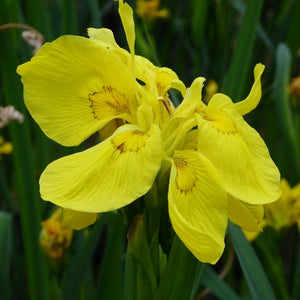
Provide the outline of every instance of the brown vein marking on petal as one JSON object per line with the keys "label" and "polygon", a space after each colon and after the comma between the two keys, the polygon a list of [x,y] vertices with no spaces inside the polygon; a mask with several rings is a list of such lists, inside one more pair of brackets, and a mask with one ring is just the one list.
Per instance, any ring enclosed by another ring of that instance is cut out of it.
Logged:
{"label": "brown vein marking on petal", "polygon": [[94,115],[95,119],[101,120],[122,115],[123,114],[132,115],[129,106],[129,102],[125,95],[114,88],[110,86],[104,86],[102,91],[89,94],[90,106]]}
{"label": "brown vein marking on petal", "polygon": [[146,141],[149,136],[149,135],[141,131],[137,130],[132,130],[134,131],[127,131],[120,134],[114,137],[111,141],[113,147],[121,153],[132,152],[136,152],[141,151],[139,150],[145,147],[145,145]]}
{"label": "brown vein marking on petal", "polygon": [[238,130],[235,123],[232,119],[226,112],[216,109],[208,107],[202,106],[201,107],[197,107],[196,112],[200,113],[200,114],[204,120],[209,122],[213,128],[222,133],[223,134],[229,135],[233,135],[238,134]]}
{"label": "brown vein marking on petal", "polygon": [[157,72],[155,79],[155,82],[157,90],[159,96],[164,97],[165,97],[167,92],[170,88],[170,82],[175,79],[176,79],[176,76],[170,74],[170,73],[163,71],[159,70],[161,71]]}
{"label": "brown vein marking on petal", "polygon": [[177,170],[175,181],[177,189],[182,193],[188,194],[187,193],[192,191],[196,184],[197,179],[195,174],[195,170],[193,168],[187,160],[181,157],[174,157],[174,163]]}

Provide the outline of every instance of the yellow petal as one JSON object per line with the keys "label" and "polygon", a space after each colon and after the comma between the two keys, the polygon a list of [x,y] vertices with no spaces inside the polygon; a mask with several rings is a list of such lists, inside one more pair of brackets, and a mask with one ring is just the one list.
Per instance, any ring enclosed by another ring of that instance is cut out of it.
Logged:
{"label": "yellow petal", "polygon": [[135,33],[133,16],[133,12],[131,8],[128,4],[123,2],[123,0],[119,0],[119,12],[125,32],[130,51],[133,55],[134,53]]}
{"label": "yellow petal", "polygon": [[71,210],[72,209],[63,208],[62,210],[62,214],[63,220],[66,224],[69,227],[76,230],[80,230],[90,225],[95,223],[97,219],[97,213],[89,213]]}
{"label": "yellow petal", "polygon": [[186,92],[185,97],[181,104],[177,107],[174,115],[177,117],[188,117],[195,112],[197,106],[200,105],[204,105],[201,100],[202,94],[202,89],[204,84],[205,78],[201,77],[197,77],[193,82],[190,88],[188,88]]}
{"label": "yellow petal", "polygon": [[265,66],[260,63],[255,66],[254,73],[254,78],[255,80],[251,90],[247,98],[242,101],[238,102],[234,104],[236,110],[242,115],[244,115],[255,109],[259,102],[261,97],[261,76],[264,70]]}
{"label": "yellow petal", "polygon": [[253,205],[242,202],[238,200],[230,195],[228,195],[228,216],[231,222],[235,223],[243,229],[249,231],[260,231],[261,229],[260,223],[261,223],[264,213],[263,205]]}
{"label": "yellow petal", "polygon": [[46,43],[30,61],[18,67],[17,72],[22,76],[25,103],[29,111],[46,135],[59,143],[68,146],[77,145],[114,118],[122,118],[130,122],[134,122],[134,112],[137,106],[134,96],[134,90],[131,73],[118,56],[96,42],[86,38],[74,36],[64,36],[50,43]]}
{"label": "yellow petal", "polygon": [[175,88],[179,91],[180,91],[183,96],[185,95],[185,90],[186,90],[185,86],[182,81],[179,80],[175,72],[172,70],[168,68],[164,67],[155,67],[154,66],[153,71],[155,75],[155,83],[157,88],[158,94],[161,97],[165,97],[167,93],[171,88]]}
{"label": "yellow petal", "polygon": [[[162,125],[167,122],[173,114],[175,110],[175,107],[170,98],[168,93],[171,88],[178,90],[183,95],[185,95],[185,86],[182,81],[179,80],[175,72],[168,68],[164,67],[157,67],[151,64],[146,64],[148,70],[148,74],[150,73],[151,79],[150,83],[146,84],[147,91],[153,91],[154,97],[150,98],[149,105],[151,105],[153,109],[158,120],[157,122]],[[136,69],[141,69],[140,65],[144,71],[146,69],[140,58],[138,62],[140,66]]]}
{"label": "yellow petal", "polygon": [[51,163],[42,174],[40,180],[40,190],[42,198],[63,207],[78,211],[95,213],[114,210],[124,206],[132,202],[139,197],[145,194],[151,187],[161,164],[162,150],[160,132],[158,128],[154,125],[149,132],[143,132],[137,126],[131,125],[123,125],[109,138],[97,145],[85,151],[61,158]]}
{"label": "yellow petal", "polygon": [[0,154],[8,154],[12,153],[13,149],[13,144],[9,142],[5,142],[4,140],[2,141],[0,141]]}
{"label": "yellow petal", "polygon": [[280,176],[279,171],[270,157],[268,150],[264,142],[258,133],[245,122],[238,112],[235,111],[234,106],[230,99],[226,96],[222,94],[215,94],[210,101],[207,107],[197,114],[199,138],[198,141],[198,151],[208,158],[213,164],[222,178],[223,185],[226,191],[241,201],[253,204],[263,204],[275,201],[280,197],[280,187],[279,189]]}
{"label": "yellow petal", "polygon": [[261,228],[257,231],[251,231],[243,230],[243,232],[248,241],[251,242],[256,239],[263,230],[263,228],[269,225],[265,219],[262,219],[261,223],[259,224],[259,228]]}
{"label": "yellow petal", "polygon": [[292,188],[291,193],[291,197],[296,200],[300,200],[300,183],[297,184],[297,185]]}
{"label": "yellow petal", "polygon": [[88,34],[89,38],[96,41],[101,43],[103,46],[108,47],[114,49],[118,49],[120,48],[116,42],[114,38],[113,32],[109,29],[105,28],[95,29],[97,28],[88,28]]}
{"label": "yellow petal", "polygon": [[218,180],[218,176],[213,166],[205,157],[193,150],[176,151],[171,169],[169,188],[169,212],[172,225],[176,233],[190,251],[202,262],[214,263],[221,257],[224,247],[224,238],[227,225],[227,196],[224,190],[220,186]]}
{"label": "yellow petal", "polygon": [[197,150],[198,148],[198,136],[199,134],[197,130],[195,129],[190,131],[186,134],[183,145],[183,147],[184,150],[188,149],[193,150]]}
{"label": "yellow petal", "polygon": [[113,32],[109,29],[105,28],[95,29],[97,28],[88,28],[88,35],[91,40],[95,41],[101,45],[101,46],[106,48],[112,51],[117,55],[119,56],[119,57],[125,65],[129,67],[130,65],[130,57],[131,59],[130,53],[126,50],[120,47],[119,46],[116,42],[114,38]]}

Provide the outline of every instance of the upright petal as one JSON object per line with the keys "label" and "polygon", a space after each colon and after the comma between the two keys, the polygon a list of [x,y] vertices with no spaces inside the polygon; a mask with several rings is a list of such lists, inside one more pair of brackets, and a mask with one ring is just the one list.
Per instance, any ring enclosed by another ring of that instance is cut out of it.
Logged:
{"label": "upright petal", "polygon": [[63,36],[50,43],[46,43],[30,61],[18,67],[17,72],[22,76],[25,103],[29,111],[46,135],[57,142],[67,146],[77,145],[114,118],[122,118],[129,122],[134,122],[134,115],[137,104],[134,97],[134,89],[130,72],[118,56],[96,42],[86,38],[74,36]]}
{"label": "upright petal", "polygon": [[200,105],[201,106],[205,104],[201,101],[202,95],[202,89],[204,84],[205,78],[201,77],[197,77],[193,82],[190,88],[187,89],[184,100],[182,102],[176,109],[175,114],[176,117],[189,117],[195,112],[196,108]]}
{"label": "upright petal", "polygon": [[280,176],[279,171],[270,157],[268,150],[264,142],[258,133],[246,123],[237,111],[236,111],[232,102],[228,97],[222,94],[215,94],[210,101],[207,107],[202,108],[197,115],[199,136],[198,143],[198,151],[207,157],[213,164],[222,178],[223,185],[227,192],[242,201],[252,204],[262,204],[272,202],[276,200],[280,197],[280,191],[279,186]]}
{"label": "upright petal", "polygon": [[129,46],[130,52],[134,55],[135,32],[134,26],[133,13],[133,12],[131,8],[128,4],[123,2],[123,0],[119,0],[119,14],[121,18],[123,26],[123,27],[125,31],[127,42]]}
{"label": "upright petal", "polygon": [[40,180],[40,189],[41,195],[44,200],[50,201],[62,207],[78,211],[94,213],[114,210],[124,206],[132,202],[139,197],[145,194],[151,187],[161,164],[162,154],[161,138],[159,129],[154,125],[149,132],[143,132],[137,126],[131,125],[124,125],[117,129],[112,136],[101,143],[85,151],[61,158],[48,165],[42,174]]}
{"label": "upright petal", "polygon": [[220,257],[224,248],[224,238],[227,225],[227,196],[225,191],[220,187],[217,172],[213,166],[203,155],[192,150],[176,151],[171,169],[169,188],[169,212],[172,225],[175,231],[179,237],[191,252],[202,262],[215,263]]}
{"label": "upright petal", "polygon": [[114,38],[113,32],[109,29],[105,28],[98,28],[100,29],[92,28],[88,28],[88,34],[89,38],[98,42],[102,44],[103,46],[108,47],[112,49],[120,49]]}
{"label": "upright petal", "polygon": [[235,109],[242,115],[244,115],[255,109],[259,102],[261,97],[261,76],[263,72],[265,67],[261,64],[260,63],[255,66],[254,73],[254,77],[255,81],[249,94],[245,99],[241,101],[234,104],[235,105]]}

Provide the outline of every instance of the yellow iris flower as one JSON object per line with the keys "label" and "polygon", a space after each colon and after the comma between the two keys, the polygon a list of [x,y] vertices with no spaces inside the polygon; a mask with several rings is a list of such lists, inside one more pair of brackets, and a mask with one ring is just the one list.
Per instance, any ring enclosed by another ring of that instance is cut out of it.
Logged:
{"label": "yellow iris flower", "polygon": [[297,223],[300,232],[300,183],[295,186],[291,188],[287,180],[283,178],[280,183],[281,196],[276,202],[264,205],[265,214],[259,225],[259,230],[256,230],[256,232],[248,232],[246,229],[244,232],[248,240],[251,241],[255,239],[260,233],[264,227],[271,227],[278,231],[284,228],[292,226]]}
{"label": "yellow iris flower", "polygon": [[53,259],[61,259],[66,251],[69,247],[71,243],[73,235],[73,229],[67,226],[62,218],[62,210],[59,208],[46,220],[41,223],[42,227],[40,234],[40,244],[45,252],[46,255]]}
{"label": "yellow iris flower", "polygon": [[[75,146],[100,129],[101,143],[82,152],[58,159],[47,166],[40,179],[40,189],[42,198],[72,211],[82,212],[80,228],[84,225],[84,218],[95,220],[96,213],[118,209],[129,204],[149,191],[162,167],[170,169],[168,200],[171,223],[176,233],[192,253],[202,262],[216,263],[223,251],[228,217],[241,226],[249,228],[256,227],[261,214],[262,204],[272,202],[279,198],[279,173],[269,154],[266,146],[258,133],[245,122],[242,116],[255,108],[261,97],[260,78],[264,68],[260,63],[254,68],[255,81],[249,96],[244,100],[235,104],[224,94],[215,94],[207,105],[200,100],[204,78],[197,78],[188,90],[172,70],[155,66],[145,58],[135,55],[134,50],[135,33],[131,8],[120,0],[119,11],[131,53],[117,46],[111,31],[107,29],[89,29],[89,39],[76,36],[64,36],[44,45],[30,61],[18,67],[17,72],[22,76],[25,103],[30,113],[47,136],[64,146]],[[185,99],[176,109],[170,100],[168,92],[171,88],[179,90]]]}
{"label": "yellow iris flower", "polygon": [[137,15],[143,18],[150,22],[157,18],[167,18],[169,17],[169,13],[168,9],[159,9],[160,4],[160,0],[137,0],[136,5],[136,11]]}
{"label": "yellow iris flower", "polygon": [[4,154],[11,154],[13,150],[13,146],[10,142],[6,142],[2,136],[0,136],[0,158],[1,160],[1,155]]}

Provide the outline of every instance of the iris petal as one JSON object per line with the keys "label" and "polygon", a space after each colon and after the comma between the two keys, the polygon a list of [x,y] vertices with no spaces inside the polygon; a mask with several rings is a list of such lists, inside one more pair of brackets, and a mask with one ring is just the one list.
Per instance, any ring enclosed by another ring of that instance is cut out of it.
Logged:
{"label": "iris petal", "polygon": [[249,94],[245,99],[241,101],[234,104],[235,105],[235,109],[242,115],[244,115],[255,109],[259,102],[261,97],[261,76],[263,72],[265,67],[261,64],[257,64],[255,67],[254,71],[254,75],[255,81]]}
{"label": "iris petal", "polygon": [[127,205],[146,193],[151,187],[157,173],[160,168],[162,156],[160,131],[154,124],[149,132],[145,132],[133,125],[123,125],[109,138],[97,145],[87,150],[57,160],[49,164],[41,176],[40,181],[40,189],[42,198],[63,207],[78,211],[94,213],[114,210]]}
{"label": "iris petal", "polygon": [[131,73],[117,55],[107,49],[96,42],[82,37],[72,36],[63,36],[53,42],[45,44],[30,61],[18,67],[17,72],[22,76],[25,103],[29,111],[46,135],[62,145],[69,146],[77,145],[114,118],[122,118],[130,122],[134,122],[134,112],[137,106],[134,96],[134,90]]}
{"label": "iris petal", "polygon": [[238,225],[245,230],[250,231],[256,232],[261,230],[260,224],[262,220],[264,213],[263,205],[253,205],[242,202],[236,199],[230,195],[228,195],[228,214],[230,221]]}
{"label": "iris petal", "polygon": [[175,231],[179,237],[191,252],[202,262],[215,263],[220,257],[224,248],[224,238],[227,225],[227,196],[225,191],[220,187],[217,173],[214,167],[204,156],[197,152],[192,150],[185,150],[183,151],[176,151],[171,169],[169,188],[169,212],[172,225]]}
{"label": "iris petal", "polygon": [[267,148],[264,142],[258,133],[248,125],[236,110],[231,100],[226,96],[222,94],[215,94],[210,101],[207,107],[197,113],[199,138],[198,141],[198,151],[208,158],[213,164],[222,178],[223,185],[227,192],[242,201],[252,204],[262,204],[272,202],[276,200],[280,197],[280,191],[279,187],[280,175],[278,170],[271,158]]}
{"label": "iris petal", "polygon": [[76,211],[69,209],[63,208],[62,213],[63,219],[66,224],[71,228],[76,230],[80,230],[90,225],[95,223],[97,218],[98,213],[88,213],[84,212]]}

